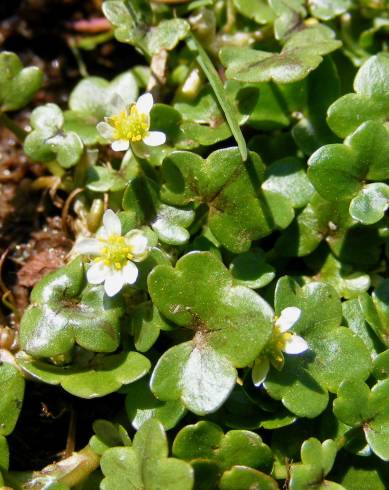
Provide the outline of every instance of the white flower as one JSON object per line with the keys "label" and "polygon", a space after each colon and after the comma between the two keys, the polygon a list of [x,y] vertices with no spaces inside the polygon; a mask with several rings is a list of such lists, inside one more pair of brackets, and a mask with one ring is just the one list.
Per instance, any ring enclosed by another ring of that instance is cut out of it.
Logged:
{"label": "white flower", "polygon": [[139,262],[145,259],[149,251],[148,240],[142,231],[134,229],[122,237],[120,220],[112,210],[108,209],[103,216],[103,226],[97,233],[97,238],[86,238],[75,243],[74,250],[81,254],[96,256],[92,264],[87,271],[87,279],[90,284],[104,284],[106,294],[111,297],[119,292],[125,284],[134,284],[138,276],[138,270],[134,262]]}
{"label": "white flower", "polygon": [[149,146],[158,146],[164,144],[166,140],[166,136],[163,132],[157,131],[149,131],[150,125],[150,112],[153,106],[153,98],[150,93],[146,93],[139,97],[136,103],[128,107],[118,94],[114,95],[111,101],[113,115],[105,117],[103,122],[97,123],[97,129],[101,136],[111,142],[112,149],[116,151],[127,151],[131,143],[138,143],[142,141]]}
{"label": "white flower", "polygon": [[272,336],[264,350],[264,353],[259,356],[255,361],[252,371],[252,378],[255,386],[261,385],[265,380],[270,368],[270,363],[280,370],[283,366],[284,360],[282,352],[289,354],[299,354],[307,350],[309,347],[306,341],[301,337],[289,331],[292,327],[299,319],[301,314],[301,309],[294,307],[287,307],[281,311],[280,317],[276,319]]}

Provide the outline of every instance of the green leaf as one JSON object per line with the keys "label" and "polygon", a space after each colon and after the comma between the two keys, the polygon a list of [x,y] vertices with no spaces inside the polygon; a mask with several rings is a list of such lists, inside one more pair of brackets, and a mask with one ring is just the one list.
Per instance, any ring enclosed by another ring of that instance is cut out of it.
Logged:
{"label": "green leaf", "polygon": [[[349,330],[338,326],[341,319],[341,312],[340,303],[335,292],[330,286],[323,283],[311,283],[300,289],[290,278],[281,278],[277,284],[275,296],[276,313],[279,314],[286,307],[295,306],[301,309],[301,317],[292,328],[305,338],[309,346],[309,350],[301,354],[286,357],[284,367],[281,371],[271,370],[264,383],[265,388],[271,396],[277,400],[281,400],[286,408],[301,417],[315,417],[325,409],[328,399],[327,390],[336,393],[339,386],[345,377],[352,376],[362,379],[367,379],[371,369],[371,359],[368,351],[362,341]],[[353,362],[358,355],[358,363]]]}
{"label": "green leaf", "polygon": [[[8,470],[9,464],[9,450],[7,440],[3,435],[0,435],[0,471],[6,471]],[[1,480],[1,472],[0,473],[0,482]]]}
{"label": "green leaf", "polygon": [[221,60],[227,68],[226,74],[228,78],[250,83],[272,81],[279,83],[291,83],[304,78],[322,62],[322,56],[336,50],[340,45],[339,41],[333,40],[334,34],[330,29],[322,25],[318,25],[303,30],[294,34],[287,40],[280,53],[274,53],[244,48],[227,47],[222,49],[220,55]]}
{"label": "green leaf", "polygon": [[67,353],[77,344],[85,349],[96,352],[113,352],[118,348],[120,340],[120,319],[123,314],[123,305],[121,299],[106,297],[103,286],[89,286],[85,288],[84,265],[80,259],[76,259],[66,266],[44,277],[34,288],[31,294],[31,304],[26,310],[23,316],[20,327],[20,342],[23,349],[32,356],[41,357],[49,357]]}
{"label": "green leaf", "polygon": [[244,16],[250,19],[252,19],[259,24],[266,24],[274,19],[274,14],[272,10],[268,4],[262,0],[259,1],[255,0],[232,0],[237,10]]}
{"label": "green leaf", "polygon": [[379,122],[387,121],[389,117],[389,89],[388,85],[389,69],[389,57],[388,53],[380,53],[371,57],[362,65],[357,74],[354,81],[354,89],[356,93],[345,95],[332,104],[328,111],[328,123],[331,129],[340,137],[345,137],[357,129],[360,124],[369,120],[373,120]]}
{"label": "green leaf", "polygon": [[131,320],[135,344],[136,349],[141,352],[145,352],[150,349],[158,338],[160,330],[171,330],[172,327],[165,318],[161,316],[158,310],[150,301],[146,303],[143,303],[138,306],[133,313]]}
{"label": "green leaf", "polygon": [[235,466],[224,473],[220,481],[220,490],[249,490],[253,488],[259,488],[262,490],[276,490],[279,488],[275,480],[269,476],[259,471],[243,466]]}
{"label": "green leaf", "polygon": [[263,189],[281,193],[290,200],[294,208],[299,208],[304,207],[308,203],[314,192],[314,189],[306,174],[304,166],[299,158],[289,157],[274,162],[266,168],[266,179],[262,185]]}
{"label": "green leaf", "polygon": [[26,138],[24,144],[24,152],[33,160],[45,162],[56,159],[61,166],[65,168],[69,168],[77,164],[80,159],[84,149],[82,141],[76,132],[63,132],[64,118],[61,109],[55,104],[49,103],[34,109],[31,115],[31,125],[33,129]]}
{"label": "green leaf", "polygon": [[270,0],[269,4],[277,17],[274,23],[274,34],[276,39],[286,39],[298,28],[306,14],[306,9],[302,0]]}
{"label": "green leaf", "polygon": [[96,129],[97,123],[112,113],[112,106],[111,102],[114,94],[119,94],[127,106],[136,101],[138,94],[138,88],[135,76],[130,70],[121,74],[109,82],[103,78],[94,76],[85,78],[76,85],[70,95],[69,100],[69,110],[64,112],[64,127],[65,131],[72,131],[78,134],[78,135],[86,145],[90,145],[105,142],[98,133]]}
{"label": "green leaf", "polygon": [[28,104],[35,94],[41,87],[43,79],[43,72],[37,67],[30,67],[24,68],[18,56],[12,52],[4,51],[0,54],[0,110],[4,112],[18,110]]}
{"label": "green leaf", "polygon": [[189,24],[186,20],[175,18],[176,19],[163,20],[156,27],[152,27],[145,37],[145,44],[147,52],[151,55],[153,55],[163,50],[173,50],[181,40],[185,39],[189,32],[190,28]]}
{"label": "green leaf", "polygon": [[166,202],[177,205],[183,205],[193,202],[202,202],[208,205],[208,224],[211,231],[219,242],[229,250],[235,253],[242,253],[249,249],[251,241],[269,235],[274,228],[284,228],[290,223],[294,215],[292,204],[289,199],[278,192],[268,191],[261,191],[260,186],[264,179],[264,166],[257,154],[251,152],[247,161],[243,163],[237,148],[227,148],[211,153],[205,161],[198,155],[188,152],[181,151],[173,152],[164,160],[162,170],[165,182],[161,190],[161,198]]}
{"label": "green leaf", "polygon": [[364,186],[352,200],[350,204],[350,215],[356,220],[367,225],[376,223],[384,217],[386,211],[389,206],[389,185],[382,183],[372,183]]}
{"label": "green leaf", "polygon": [[350,8],[352,4],[350,0],[313,0],[310,4],[310,10],[313,16],[319,19],[324,20],[329,20],[342,14]]}
{"label": "green leaf", "polygon": [[338,201],[353,198],[362,187],[363,179],[376,180],[389,178],[389,172],[386,162],[386,154],[389,148],[388,130],[380,122],[369,121],[364,123],[351,135],[345,140],[344,144],[334,144],[323,146],[312,155],[308,162],[310,168],[308,174],[311,181],[317,190],[325,199]]}
{"label": "green leaf", "polygon": [[232,261],[229,268],[231,273],[234,278],[236,283],[253,289],[257,289],[263,287],[272,281],[275,276],[275,269],[266,262],[266,258],[264,252],[259,249],[255,249],[237,256]]}
{"label": "green leaf", "polygon": [[263,443],[261,437],[252,432],[244,430],[233,430],[224,434],[220,427],[211,422],[205,421],[201,421],[194,425],[189,425],[183,428],[177,435],[174,441],[173,448],[173,454],[177,457],[189,461],[201,458],[215,460],[223,471],[230,469],[234,465],[248,466],[268,472],[272,465],[272,454],[270,449],[267,445]]}
{"label": "green leaf", "polygon": [[389,347],[389,279],[384,279],[371,295],[365,293],[359,297],[359,302],[365,318],[383,344],[387,347]]}
{"label": "green leaf", "polygon": [[238,123],[236,110],[231,104],[225,94],[223,85],[217,72],[206,52],[195,36],[192,35],[189,40],[188,43],[189,48],[197,52],[197,56],[196,58],[207,78],[223,111],[231,131],[238,145],[241,156],[243,161],[246,161],[248,154],[245,140]]}
{"label": "green leaf", "polygon": [[301,111],[303,116],[292,129],[292,134],[296,142],[305,154],[310,155],[321,146],[325,144],[337,142],[337,139],[327,125],[326,118],[328,106],[340,96],[340,81],[337,68],[335,64],[330,57],[326,57],[316,70],[315,70],[305,79],[307,95],[307,100]]}
{"label": "green leaf", "polygon": [[171,490],[191,490],[193,486],[193,471],[189,463],[173,458],[168,458],[168,450],[166,437],[161,423],[155,419],[150,419],[144,423],[134,437],[133,446],[125,448],[119,447],[109,449],[104,452],[101,461],[101,468],[105,477],[100,485],[102,490],[117,490],[126,488],[130,490],[156,490],[164,488]]}
{"label": "green leaf", "polygon": [[175,400],[163,402],[155,398],[149,387],[149,378],[143,378],[138,381],[128,386],[125,390],[127,394],[125,404],[127,415],[133,427],[138,430],[145,421],[154,418],[158,419],[166,430],[171,429],[177,425],[186,412],[185,408],[181,402]]}
{"label": "green leaf", "polygon": [[[2,437],[12,433],[19,417],[21,410],[23,401],[25,384],[24,379],[19,370],[12,365],[6,362],[2,362],[0,365],[0,388],[2,395],[0,399],[0,442]],[[3,469],[5,461],[0,454],[0,469]]]}
{"label": "green leaf", "polygon": [[321,444],[319,440],[312,437],[304,442],[301,448],[301,464],[294,464],[291,466],[290,479],[290,490],[305,490],[312,489],[323,490],[327,489],[334,490],[346,490],[340,485],[323,479],[329,472],[333,466],[337,450],[336,442],[330,439],[326,440]]}
{"label": "green leaf", "polygon": [[360,380],[355,380],[351,379],[343,382],[338,392],[338,396],[334,403],[334,413],[341,421],[352,427],[360,427],[363,429],[367,442],[374,453],[380,458],[385,461],[389,460],[388,440],[389,426],[389,412],[387,404],[387,399],[389,391],[389,378],[378,382],[370,391],[368,386]]}
{"label": "green leaf", "polygon": [[81,398],[89,398],[101,397],[116,391],[124,384],[128,384],[137,380],[146,374],[150,368],[150,361],[142,355],[136,352],[123,352],[118,354],[110,355],[85,356],[84,362],[63,367],[56,366],[52,364],[22,356],[18,357],[18,362],[24,371],[35,378],[46,383],[54,385],[60,385],[68,392]]}
{"label": "green leaf", "polygon": [[89,444],[94,452],[101,455],[109,448],[123,444],[126,446],[131,446],[131,440],[123,426],[111,422],[103,419],[98,419],[93,424],[93,428],[95,435],[90,439]]}
{"label": "green leaf", "polygon": [[[233,279],[218,258],[208,252],[193,252],[181,258],[177,263],[175,269],[167,266],[158,266],[151,273],[148,280],[149,290],[153,302],[164,316],[178,325],[194,332],[193,340],[173,347],[162,355],[152,375],[151,388],[155,395],[162,400],[172,400],[181,398],[183,402],[190,410],[200,414],[214,411],[223,403],[233,388],[236,378],[236,367],[246,366],[254,360],[266,343],[270,335],[272,320],[272,311],[265,301],[250,289],[233,284]],[[165,284],[171,284],[170,288],[166,290]]]}

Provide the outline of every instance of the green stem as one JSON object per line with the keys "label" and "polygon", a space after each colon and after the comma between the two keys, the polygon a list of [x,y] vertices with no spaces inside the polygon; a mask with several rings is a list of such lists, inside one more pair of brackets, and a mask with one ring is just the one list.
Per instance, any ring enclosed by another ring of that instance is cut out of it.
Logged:
{"label": "green stem", "polygon": [[73,487],[85,480],[89,475],[99,467],[100,461],[100,457],[88,446],[73,454],[69,457],[56,463],[47,466],[40,471],[28,472],[11,472],[6,475],[6,482],[16,489],[26,489],[37,490],[43,488],[49,483],[58,482],[68,486]]}
{"label": "green stem", "polygon": [[0,113],[0,123],[4,125],[6,127],[22,142],[23,142],[28,133],[14,122],[6,113]]}

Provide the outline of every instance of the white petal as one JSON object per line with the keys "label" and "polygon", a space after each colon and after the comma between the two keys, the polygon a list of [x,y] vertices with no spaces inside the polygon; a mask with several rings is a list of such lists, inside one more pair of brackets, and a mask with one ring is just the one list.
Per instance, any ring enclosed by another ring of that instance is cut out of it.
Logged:
{"label": "white petal", "polygon": [[150,93],[146,93],[141,96],[138,99],[136,103],[136,107],[137,109],[140,113],[149,114],[152,108],[154,103],[152,94]]}
{"label": "white petal", "polygon": [[103,121],[104,122],[99,122],[96,127],[97,130],[101,136],[107,140],[111,141],[113,138],[115,131],[113,127],[109,124],[108,123]]}
{"label": "white petal", "polygon": [[289,330],[299,319],[301,314],[301,310],[296,307],[287,307],[281,311],[280,317],[276,320],[276,325],[280,330],[281,332],[285,332]]}
{"label": "white petal", "polygon": [[100,261],[92,264],[89,268],[87,272],[87,279],[89,283],[94,284],[99,284],[103,282],[109,274],[111,269],[102,262]]}
{"label": "white petal", "polygon": [[286,342],[285,348],[283,349],[285,353],[290,354],[299,354],[307,350],[308,350],[309,347],[306,341],[301,337],[293,334]]}
{"label": "white petal", "polygon": [[122,271],[113,271],[111,270],[109,274],[106,278],[105,280],[104,287],[106,294],[110,297],[114,296],[115,295],[121,290],[125,283],[124,278]]}
{"label": "white petal", "polygon": [[123,268],[121,272],[122,272],[122,277],[126,284],[133,284],[136,282],[138,275],[138,269],[135,264],[130,261]]}
{"label": "white petal", "polygon": [[166,136],[163,132],[157,131],[150,131],[147,135],[143,140],[143,141],[146,145],[156,147],[154,146],[159,146],[165,143],[166,141]]}
{"label": "white petal", "polygon": [[111,147],[114,151],[127,151],[129,148],[129,142],[128,140],[120,139],[112,142]]}
{"label": "white petal", "polygon": [[119,94],[115,93],[113,95],[109,101],[110,114],[117,114],[122,112],[123,111],[127,110],[127,107],[125,102]]}
{"label": "white petal", "polygon": [[136,256],[142,256],[147,252],[148,248],[148,240],[145,234],[140,230],[131,230],[126,236],[126,243],[132,248],[132,253]]}
{"label": "white petal", "polygon": [[269,361],[267,357],[260,357],[255,360],[254,365],[252,369],[252,380],[255,386],[260,386],[265,380],[267,376],[270,366],[270,365]]}
{"label": "white petal", "polygon": [[90,239],[84,239],[77,241],[76,242],[73,248],[73,250],[81,254],[90,255],[99,255],[104,245],[98,240],[93,238],[88,238]]}
{"label": "white petal", "polygon": [[121,224],[120,220],[116,214],[110,209],[108,209],[104,212],[103,219],[103,223],[105,230],[108,234],[109,235],[121,235]]}

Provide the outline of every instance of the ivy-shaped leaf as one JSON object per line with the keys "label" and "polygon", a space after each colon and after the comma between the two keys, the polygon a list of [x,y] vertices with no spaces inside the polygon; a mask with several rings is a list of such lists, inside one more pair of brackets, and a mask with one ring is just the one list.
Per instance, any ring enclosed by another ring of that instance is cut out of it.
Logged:
{"label": "ivy-shaped leaf", "polygon": [[78,135],[86,145],[105,142],[96,130],[97,123],[112,113],[112,106],[111,102],[114,94],[120,95],[124,102],[128,105],[137,100],[138,92],[138,88],[135,76],[131,71],[127,71],[118,76],[110,82],[100,77],[87,77],[80,81],[71,92],[69,99],[69,110],[64,112],[64,127],[65,131],[71,131],[77,133]]}
{"label": "ivy-shaped leaf", "polygon": [[[325,409],[328,401],[328,391],[336,393],[339,386],[346,377],[353,376],[365,380],[371,371],[371,359],[368,351],[363,343],[351,330],[339,326],[341,319],[341,305],[335,290],[325,283],[313,282],[301,288],[290,278],[284,277],[277,283],[275,301],[276,312],[278,316],[284,308],[291,306],[298,307],[301,311],[301,316],[294,326],[294,331],[303,337],[309,345],[309,350],[300,355],[288,356],[281,372],[272,369],[265,381],[264,385],[270,396],[281,401],[287,409],[301,417],[315,417]],[[359,363],[353,362],[358,355]]]}
{"label": "ivy-shaped leaf", "polygon": [[18,358],[18,363],[24,371],[37,380],[53,385],[60,385],[68,392],[75,396],[88,399],[107,395],[116,391],[124,384],[132,383],[146,374],[149,370],[151,365],[149,360],[144,356],[136,352],[123,352],[115,355],[94,355],[90,353],[81,357],[80,362],[75,362],[71,365],[62,367],[33,359],[22,354]]}
{"label": "ivy-shaped leaf", "polygon": [[389,178],[389,171],[386,161],[386,155],[389,149],[389,132],[382,123],[375,121],[369,121],[364,123],[351,135],[346,138],[343,144],[334,144],[326,145],[318,149],[309,159],[309,177],[318,192],[326,199],[332,201],[351,200],[350,213],[354,218],[366,224],[372,224],[381,219],[389,204],[388,197],[389,193],[387,185],[382,183],[376,184],[365,184],[365,181],[385,180]]}
{"label": "ivy-shaped leaf", "polygon": [[43,75],[42,71],[37,67],[30,67],[24,68],[22,63],[17,55],[11,52],[3,51],[0,55],[0,110],[3,112],[17,110],[28,104],[32,98],[42,85]]}
{"label": "ivy-shaped leaf", "polygon": [[325,476],[329,473],[334,463],[337,451],[337,447],[336,442],[330,439],[326,440],[321,444],[319,440],[312,437],[304,442],[301,448],[301,463],[292,465],[290,471],[290,480],[289,485],[291,490],[307,490],[311,489],[320,490],[345,490],[343,486],[333,482],[325,480]]}
{"label": "ivy-shaped leaf", "polygon": [[331,129],[340,137],[346,137],[357,129],[360,124],[369,120],[373,120],[379,122],[386,122],[389,118],[389,53],[379,53],[369,58],[362,66],[359,70],[354,81],[354,87],[355,93],[345,95],[332,104],[328,110],[328,123]]}
{"label": "ivy-shaped leaf", "polygon": [[274,30],[275,38],[279,40],[286,39],[301,25],[303,18],[307,15],[303,0],[270,0],[269,3],[276,16],[274,23]]}
{"label": "ivy-shaped leaf", "polygon": [[115,447],[104,452],[101,461],[101,468],[105,477],[101,484],[101,490],[117,490],[121,489],[136,490],[157,490],[162,488],[172,490],[193,490],[193,471],[190,465],[184,461],[168,457],[168,448],[166,436],[161,423],[154,418],[145,422],[136,434],[134,438],[132,447]]}
{"label": "ivy-shaped leaf", "polygon": [[178,325],[192,331],[194,335],[192,340],[172,347],[163,354],[154,370],[151,381],[151,389],[157,397],[163,400],[172,400],[181,399],[186,406],[195,413],[202,414],[214,411],[225,401],[234,386],[237,374],[236,368],[249,365],[258,355],[270,336],[272,324],[272,310],[264,300],[250,289],[234,284],[232,277],[221,262],[210,252],[193,252],[181,258],[177,263],[175,269],[167,266],[158,266],[151,273],[148,280],[149,290],[153,302],[166,317]]}
{"label": "ivy-shaped leaf", "polygon": [[222,471],[230,469],[235,465],[240,465],[262,470],[266,472],[269,471],[272,465],[272,453],[269,447],[264,443],[258,434],[245,430],[233,430],[224,434],[221,428],[217,425],[211,422],[205,421],[201,421],[194,425],[189,425],[183,428],[177,435],[174,441],[173,448],[173,452],[174,456],[190,462],[197,459],[208,459],[216,461]]}
{"label": "ivy-shaped leaf", "polygon": [[389,394],[389,379],[381,380],[370,390],[368,386],[361,380],[350,379],[343,382],[340,387],[338,392],[338,396],[334,401],[334,412],[337,418],[349,426],[362,429],[365,435],[367,442],[372,450],[377,456],[385,461],[389,461],[389,413],[387,401]]}
{"label": "ivy-shaped leaf", "polygon": [[268,81],[272,80],[279,83],[290,83],[303,79],[322,62],[323,56],[335,50],[340,46],[340,42],[335,40],[333,31],[324,25],[318,25],[313,27],[307,28],[290,36],[284,45],[280,53],[275,53],[244,48],[227,47],[222,49],[220,55],[221,60],[227,68],[226,74],[228,78],[251,83]]}
{"label": "ivy-shaped leaf", "polygon": [[183,205],[191,202],[207,204],[209,210],[208,215],[208,224],[212,233],[220,243],[233,252],[242,253],[249,249],[252,240],[266,236],[275,228],[284,228],[290,223],[294,215],[290,200],[278,192],[270,191],[261,191],[260,186],[264,179],[264,166],[259,156],[251,152],[246,162],[243,163],[237,148],[229,148],[215,151],[205,160],[193,153],[181,151],[172,153],[164,160],[162,169],[165,183],[161,190],[161,198],[170,204]]}
{"label": "ivy-shaped leaf", "polygon": [[187,20],[175,18],[161,21],[158,25],[154,26],[146,25],[145,21],[150,21],[150,6],[144,1],[133,3],[129,7],[124,1],[118,0],[108,0],[103,3],[103,11],[105,15],[115,28],[115,36],[119,41],[131,44],[141,48],[151,56],[162,50],[171,50],[182,40],[187,36],[190,28]]}
{"label": "ivy-shaped leaf", "polygon": [[62,111],[56,104],[49,103],[34,109],[30,119],[32,130],[25,139],[24,146],[25,153],[33,160],[45,162],[56,159],[61,166],[65,168],[69,168],[77,164],[83,152],[83,144],[81,138],[73,131],[63,132],[64,118]]}
{"label": "ivy-shaped leaf", "polygon": [[[22,406],[24,394],[25,384],[24,378],[18,369],[9,363],[5,362],[0,362],[0,389],[1,393],[0,402],[0,443],[2,437],[11,434],[17,422]],[[4,461],[0,456],[0,470],[5,469],[3,465]]]}
{"label": "ivy-shaped leaf", "polygon": [[134,226],[139,226],[143,224],[149,224],[158,236],[161,241],[170,245],[181,245],[189,241],[190,235],[187,229],[192,223],[195,217],[195,213],[192,205],[180,207],[176,207],[164,204],[160,201],[159,193],[155,182],[146,177],[139,176],[133,179],[128,185],[123,197],[123,209],[134,215]]}
{"label": "ivy-shaped leaf", "polygon": [[66,266],[44,277],[34,288],[31,294],[31,304],[24,313],[20,327],[20,344],[25,351],[33,356],[40,357],[50,357],[69,352],[75,344],[94,352],[113,352],[118,348],[120,339],[120,319],[123,313],[123,306],[120,299],[107,297],[102,286],[85,286],[85,278],[84,265],[80,259],[76,259]]}
{"label": "ivy-shaped leaf", "polygon": [[95,435],[91,437],[89,444],[92,450],[101,456],[108,448],[120,445],[131,446],[132,444],[131,440],[123,426],[117,423],[113,423],[107,420],[99,419],[93,423],[93,428]]}
{"label": "ivy-shaped leaf", "polygon": [[138,430],[145,421],[151,418],[157,418],[161,423],[166,431],[176,426],[187,411],[181,402],[176,400],[166,402],[156,399],[149,387],[149,378],[145,377],[125,388],[126,394],[125,406],[127,415],[133,427]]}

